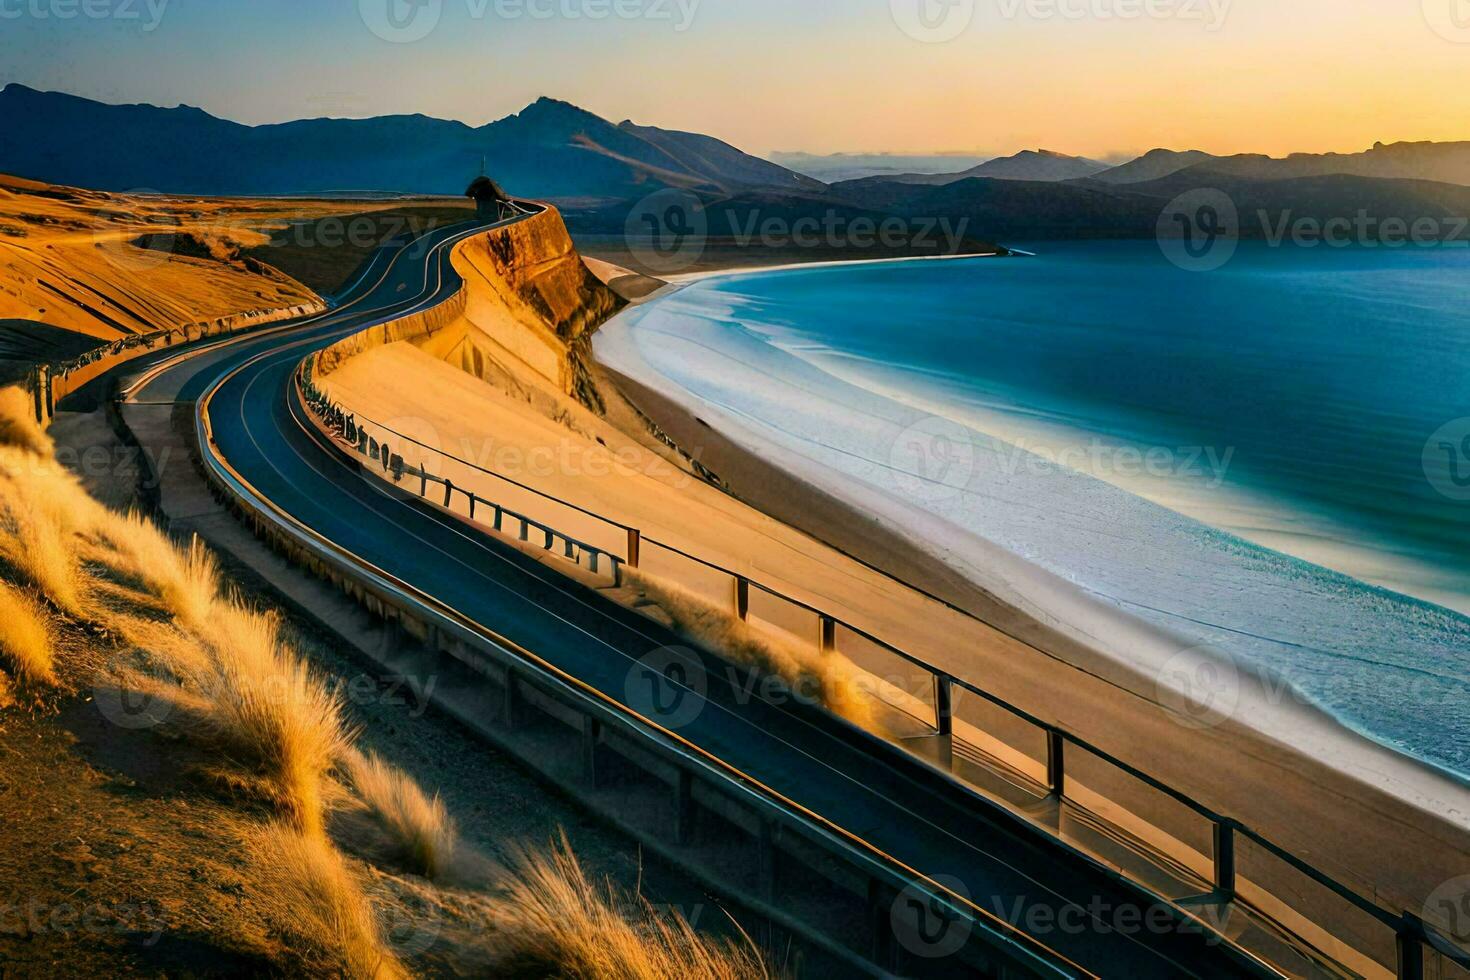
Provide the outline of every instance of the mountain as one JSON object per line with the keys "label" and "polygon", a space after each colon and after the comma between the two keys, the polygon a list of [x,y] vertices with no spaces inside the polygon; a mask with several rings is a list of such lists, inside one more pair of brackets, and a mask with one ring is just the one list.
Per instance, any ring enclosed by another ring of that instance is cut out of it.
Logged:
{"label": "mountain", "polygon": [[992,160],[958,173],[940,174],[926,174],[914,173],[863,178],[834,184],[834,188],[852,189],[862,184],[882,181],[916,185],[941,186],[975,178],[1051,182],[1087,178],[1109,169],[1108,165],[1097,161],[1062,154],[1047,150],[1027,151],[1008,157]]}
{"label": "mountain", "polygon": [[746,187],[786,188],[795,191],[821,192],[826,186],[823,182],[763,159],[746,154],[727,143],[705,135],[636,125],[630,121],[623,121],[618,128],[635,135],[660,148],[693,170],[706,173],[717,173]]}
{"label": "mountain", "polygon": [[1240,235],[1249,239],[1268,239],[1303,218],[1320,227],[1333,218],[1349,223],[1340,233],[1358,241],[1357,218],[1363,211],[1373,219],[1361,238],[1379,241],[1382,234],[1403,241],[1404,233],[1391,231],[1390,219],[1401,221],[1405,229],[1421,218],[1434,219],[1433,234],[1466,239],[1470,232],[1461,215],[1470,215],[1470,188],[1441,182],[1335,175],[1279,179],[1244,177],[1211,169],[1218,161],[1211,161],[1153,180],[1120,185],[1091,180],[1051,182],[969,178],[937,186],[871,179],[834,185],[833,195],[850,204],[915,218],[943,216],[955,222],[965,220],[967,233],[1000,242],[1073,238],[1153,238],[1169,203],[1182,194],[1208,187],[1224,192],[1234,202],[1241,221]]}
{"label": "mountain", "polygon": [[1213,155],[1197,150],[1179,152],[1165,149],[1155,149],[1132,161],[1094,175],[1093,179],[1113,184],[1129,184],[1159,179],[1187,168],[1218,159]]}
{"label": "mountain", "polygon": [[1263,179],[1281,179],[1338,174],[1367,177],[1426,180],[1470,186],[1470,143],[1401,142],[1393,144],[1377,143],[1372,149],[1356,154],[1295,154],[1281,159],[1249,154],[1220,158],[1211,164],[1219,172]]}
{"label": "mountain", "polygon": [[516,114],[480,127],[418,115],[358,119],[315,119],[251,127],[212,116],[197,108],[107,104],[12,84],[0,91],[0,172],[100,190],[151,190],[180,194],[237,195],[306,194],[340,190],[459,194],[486,160],[492,174],[515,193],[530,197],[634,199],[668,186],[714,195],[758,188],[821,190],[822,184],[707,137],[627,125],[619,126],[567,103],[544,98]]}

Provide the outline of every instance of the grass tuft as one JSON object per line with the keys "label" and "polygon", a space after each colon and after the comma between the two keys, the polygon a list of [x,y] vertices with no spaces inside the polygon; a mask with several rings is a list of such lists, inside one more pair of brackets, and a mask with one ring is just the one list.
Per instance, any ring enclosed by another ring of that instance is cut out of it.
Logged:
{"label": "grass tuft", "polygon": [[459,843],[456,826],[439,796],[429,797],[411,777],[372,754],[350,749],[343,757],[344,767],[354,788],[392,840],[401,860],[412,872],[432,880],[440,879],[451,870]]}
{"label": "grass tuft", "polygon": [[881,734],[881,727],[870,697],[863,689],[856,666],[839,654],[825,654],[762,633],[732,614],[683,587],[639,570],[623,567],[623,583],[667,614],[677,631],[713,652],[778,677],[796,691],[813,695],[824,707],[860,727]]}
{"label": "grass tuft", "polygon": [[[21,681],[31,685],[56,686],[54,638],[53,630],[46,611],[30,597],[15,589],[0,583],[0,653],[11,674]],[[4,692],[0,690],[0,700]]]}
{"label": "grass tuft", "polygon": [[0,445],[14,446],[40,456],[50,458],[55,446],[50,438],[36,421],[30,395],[21,388],[12,386],[0,390]]}
{"label": "grass tuft", "polygon": [[322,782],[335,760],[343,756],[354,738],[344,718],[342,703],[299,657],[281,642],[276,618],[251,612],[238,606],[221,604],[211,616],[211,627],[204,637],[211,653],[205,675],[194,679],[206,695],[209,707],[205,722],[217,737],[251,759],[279,785],[282,799],[288,801],[291,818],[299,831],[311,835],[323,834]]}
{"label": "grass tuft", "polygon": [[644,901],[626,902],[609,885],[596,886],[587,876],[564,838],[547,853],[520,852],[514,856],[502,903],[493,912],[498,926],[496,976],[512,978],[560,977],[571,980],[753,980],[773,975],[748,936],[743,944],[710,941],[697,934],[684,918],[661,915]]}
{"label": "grass tuft", "polygon": [[246,841],[254,880],[266,902],[265,915],[288,940],[291,950],[300,956],[312,973],[364,980],[389,980],[407,975],[398,961],[385,947],[375,912],[340,855],[324,837],[305,835],[288,826],[273,823]]}

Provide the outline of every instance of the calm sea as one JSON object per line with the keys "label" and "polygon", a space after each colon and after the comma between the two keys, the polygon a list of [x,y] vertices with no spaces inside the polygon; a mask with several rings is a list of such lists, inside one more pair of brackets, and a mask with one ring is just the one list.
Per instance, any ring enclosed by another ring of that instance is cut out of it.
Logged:
{"label": "calm sea", "polygon": [[1245,243],[1224,269],[1192,273],[1169,264],[1153,242],[1037,244],[1035,258],[902,263],[745,274],[700,282],[635,314],[639,352],[657,370],[789,450],[1001,545],[1139,616],[1216,644],[1289,681],[1294,691],[1380,741],[1463,773],[1470,772],[1470,635],[1470,517],[1470,249],[1298,249]]}

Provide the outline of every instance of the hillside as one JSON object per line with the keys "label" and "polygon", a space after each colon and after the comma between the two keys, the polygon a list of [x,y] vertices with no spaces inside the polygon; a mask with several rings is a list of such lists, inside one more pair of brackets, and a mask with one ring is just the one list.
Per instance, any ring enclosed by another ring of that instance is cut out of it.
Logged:
{"label": "hillside", "polygon": [[419,115],[358,119],[314,119],[252,127],[216,118],[196,108],[106,104],[59,93],[44,93],[13,83],[0,92],[0,171],[51,181],[115,191],[145,188],[180,194],[239,195],[303,194],[345,190],[458,195],[486,161],[496,177],[524,196],[559,198],[638,198],[664,186],[719,192],[759,186],[820,187],[818,183],[709,138],[632,126],[620,127],[567,103],[543,98],[516,114],[478,128]]}
{"label": "hillside", "polygon": [[311,289],[263,262],[243,256],[240,250],[267,242],[265,230],[280,227],[297,218],[346,213],[364,206],[346,202],[235,201],[126,196],[51,185],[0,176],[0,320],[39,321],[55,329],[101,341],[200,323],[243,312],[319,306],[321,300]]}
{"label": "hillside", "polygon": [[1055,182],[1017,181],[971,178],[940,186],[925,186],[873,179],[835,186],[833,191],[900,215],[945,215],[999,241],[1057,238],[1153,238],[1167,205],[1180,195],[1206,188],[1220,190],[1232,199],[1242,220],[1241,235],[1247,238],[1268,238],[1286,220],[1310,219],[1320,224],[1332,219],[1355,221],[1361,212],[1373,219],[1366,237],[1375,240],[1389,219],[1399,219],[1410,225],[1420,218],[1434,219],[1436,233],[1465,238],[1468,230],[1455,217],[1470,214],[1470,188],[1448,183],[1334,175],[1278,180],[1264,180],[1217,172],[1213,161],[1154,180],[1115,185],[1095,180]]}

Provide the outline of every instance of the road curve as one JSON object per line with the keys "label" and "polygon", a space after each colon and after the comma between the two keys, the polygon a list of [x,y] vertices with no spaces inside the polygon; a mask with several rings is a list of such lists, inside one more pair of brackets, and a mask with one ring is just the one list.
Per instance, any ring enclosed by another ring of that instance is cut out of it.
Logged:
{"label": "road curve", "polygon": [[[429,234],[409,247],[379,253],[331,312],[264,334],[238,339],[196,357],[163,359],[127,392],[134,401],[206,400],[215,450],[255,491],[301,525],[625,705],[642,656],[683,645],[680,637],[357,470],[311,431],[290,391],[292,372],[305,356],[365,327],[446,301],[460,285],[449,259],[452,246],[474,229],[458,226]],[[770,705],[733,680],[725,666],[708,655],[689,652],[707,666],[703,708],[677,735],[922,873],[958,890],[983,909],[1014,923],[1045,945],[1097,975],[1151,978],[1272,976],[1277,974],[1182,921],[1175,911],[1102,867],[1083,860],[1010,815],[966,794],[898,750],[810,708]]]}

